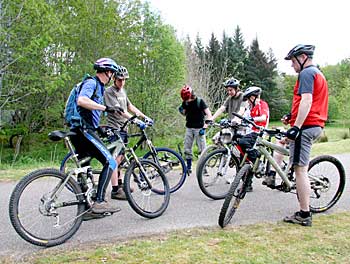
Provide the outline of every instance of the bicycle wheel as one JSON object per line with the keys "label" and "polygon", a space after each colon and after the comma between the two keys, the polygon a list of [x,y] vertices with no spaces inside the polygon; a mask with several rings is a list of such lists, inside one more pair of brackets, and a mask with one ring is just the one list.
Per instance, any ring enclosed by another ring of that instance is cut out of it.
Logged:
{"label": "bicycle wheel", "polygon": [[186,177],[187,168],[183,159],[180,154],[173,150],[168,148],[155,148],[157,153],[156,160],[151,151],[145,154],[143,158],[145,159],[149,159],[153,158],[153,161],[159,166],[160,166],[168,181],[171,193],[176,191],[184,184]]}
{"label": "bicycle wheel", "polygon": [[140,163],[145,173],[144,174],[135,160],[132,161],[125,174],[124,183],[124,189],[128,202],[135,212],[144,217],[149,218],[155,218],[163,214],[167,208],[170,200],[169,184],[161,168],[153,162],[149,160],[139,159]]}
{"label": "bicycle wheel", "polygon": [[75,234],[82,222],[82,216],[85,207],[84,200],[80,187],[73,179],[69,179],[61,191],[56,193],[67,176],[55,169],[41,169],[30,173],[21,180],[16,186],[10,197],[9,208],[9,214],[11,222],[16,232],[25,240],[35,245],[48,247],[58,245],[63,243]]}
{"label": "bicycle wheel", "polygon": [[308,174],[310,181],[311,186],[310,205],[310,210],[315,213],[323,212],[333,207],[340,198],[344,190],[345,184],[345,171],[343,166],[339,160],[334,157],[326,155],[322,155],[311,160],[309,165]]}
{"label": "bicycle wheel", "polygon": [[211,152],[204,158],[199,166],[197,176],[198,183],[201,190],[205,195],[212,199],[216,200],[225,198],[226,195],[234,178],[236,175],[239,168],[239,162],[235,156],[231,156],[231,160],[228,160],[228,154],[226,149],[219,149]]}
{"label": "bicycle wheel", "polygon": [[60,167],[60,171],[64,173],[67,173],[70,169],[74,168],[78,167],[77,166],[73,158],[72,153],[67,153],[66,155],[61,162]]}
{"label": "bicycle wheel", "polygon": [[[63,159],[61,162],[60,167],[60,171],[64,173],[68,173],[71,170],[77,168],[77,165],[73,158],[72,153],[68,153]],[[90,166],[93,167],[93,174],[97,176],[101,173],[102,169],[102,164],[100,163],[95,159],[92,159],[90,157],[84,158],[85,164],[79,164],[82,166],[92,165]],[[83,161],[79,161],[80,163]]]}
{"label": "bicycle wheel", "polygon": [[241,201],[245,197],[246,191],[246,185],[245,183],[251,170],[251,166],[249,164],[245,164],[239,171],[235,177],[228,192],[226,196],[219,215],[218,224],[223,228],[229,223],[239,206]]}
{"label": "bicycle wheel", "polygon": [[196,171],[196,175],[198,175],[199,168],[201,163],[203,163],[204,158],[210,153],[215,150],[219,149],[219,146],[217,145],[210,145],[206,147],[201,154],[197,162]]}

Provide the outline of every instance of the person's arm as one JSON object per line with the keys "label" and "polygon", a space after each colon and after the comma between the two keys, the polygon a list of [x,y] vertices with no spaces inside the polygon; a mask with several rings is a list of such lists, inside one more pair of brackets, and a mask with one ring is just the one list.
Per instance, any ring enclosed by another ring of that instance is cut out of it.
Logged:
{"label": "person's arm", "polygon": [[99,104],[92,100],[86,96],[79,96],[77,100],[77,105],[86,109],[91,110],[98,110],[105,111],[106,107],[106,106]]}
{"label": "person's arm", "polygon": [[144,118],[147,116],[145,115],[135,106],[130,102],[128,106],[128,110],[136,115],[136,116]]}
{"label": "person's arm", "polygon": [[213,116],[212,114],[212,120],[214,120],[224,112],[226,108],[223,104],[221,107],[217,109],[217,110],[214,114]]}
{"label": "person's arm", "polygon": [[297,126],[299,129],[302,126],[307,116],[308,115],[312,105],[313,98],[311,93],[303,93],[305,94],[301,94],[301,100],[299,105],[298,112],[294,126]]}

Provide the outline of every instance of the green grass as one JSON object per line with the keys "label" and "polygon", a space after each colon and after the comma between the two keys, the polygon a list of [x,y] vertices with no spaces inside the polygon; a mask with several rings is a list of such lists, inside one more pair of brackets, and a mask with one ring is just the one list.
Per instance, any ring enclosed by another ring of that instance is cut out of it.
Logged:
{"label": "green grass", "polygon": [[349,263],[350,255],[350,213],[343,212],[331,215],[313,215],[313,227],[305,227],[279,222],[275,224],[268,223],[244,226],[237,226],[231,225],[224,229],[216,228],[207,228],[183,230],[159,235],[126,241],[115,241],[108,244],[83,246],[73,249],[65,250],[50,249],[25,259],[25,263],[140,263],[275,263]]}

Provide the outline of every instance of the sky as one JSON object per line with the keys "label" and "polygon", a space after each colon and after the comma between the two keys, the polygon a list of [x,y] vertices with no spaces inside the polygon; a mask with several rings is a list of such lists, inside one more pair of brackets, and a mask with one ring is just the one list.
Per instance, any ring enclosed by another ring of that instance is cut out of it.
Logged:
{"label": "sky", "polygon": [[203,0],[148,0],[153,10],[159,12],[164,23],[172,25],[176,30],[179,38],[183,39],[188,35],[193,43],[198,33],[205,46],[208,42],[213,32],[220,42],[224,31],[228,37],[233,37],[235,29],[239,26],[243,35],[246,46],[250,45],[253,39],[257,38],[261,49],[266,53],[271,48],[278,63],[279,72],[294,73],[290,62],[283,59],[291,48],[298,44],[312,44],[316,46],[313,63],[323,66],[336,64],[346,58],[350,58],[350,3],[346,0],[260,0],[215,0],[211,1]]}

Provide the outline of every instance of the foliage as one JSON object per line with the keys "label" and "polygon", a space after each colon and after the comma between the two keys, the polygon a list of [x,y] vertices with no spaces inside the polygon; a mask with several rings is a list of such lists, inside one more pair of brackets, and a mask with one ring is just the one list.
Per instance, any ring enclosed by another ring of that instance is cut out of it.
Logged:
{"label": "foliage", "polygon": [[[5,74],[1,75],[0,104],[0,109],[14,109],[19,117],[15,123],[25,125],[29,132],[39,131],[51,124],[62,128],[63,122],[62,115],[66,99],[72,86],[80,80],[85,73],[92,73],[92,63],[99,57],[114,57],[118,63],[126,66],[131,74],[130,93],[134,104],[138,106],[147,114],[151,115],[162,124],[166,115],[175,115],[172,111],[174,104],[170,103],[175,94],[175,89],[184,81],[184,52],[182,44],[176,39],[174,30],[171,26],[163,24],[158,14],[151,12],[148,4],[137,0],[121,0],[117,1],[107,0],[47,1],[43,0],[33,1],[6,1],[2,4],[1,29],[1,41],[2,47],[0,57],[9,60],[1,60],[0,69]],[[153,98],[165,98],[159,101]]]}

